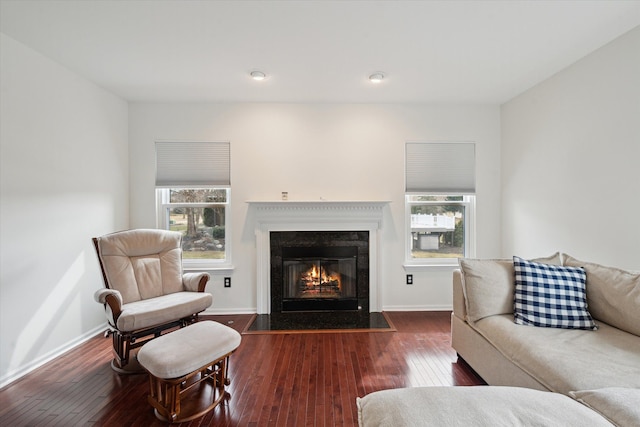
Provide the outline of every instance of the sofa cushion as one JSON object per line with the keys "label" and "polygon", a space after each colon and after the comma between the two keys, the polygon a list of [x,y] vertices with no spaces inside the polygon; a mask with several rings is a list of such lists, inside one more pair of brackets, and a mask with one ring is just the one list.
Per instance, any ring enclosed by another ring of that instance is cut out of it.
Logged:
{"label": "sofa cushion", "polygon": [[212,295],[205,292],[179,292],[134,302],[123,305],[121,316],[117,319],[117,328],[121,331],[133,331],[159,325],[179,319],[203,311],[212,304]]}
{"label": "sofa cushion", "polygon": [[579,427],[612,426],[605,418],[568,397],[560,394],[515,387],[483,386],[474,387],[427,387],[381,390],[357,399],[359,427],[404,427],[451,426],[482,427],[553,426],[572,426]]}
{"label": "sofa cushion", "polygon": [[593,317],[611,325],[640,336],[640,273],[628,271],[612,267],[603,266],[595,263],[580,261],[568,255],[564,255],[566,265],[585,268],[586,274],[586,291],[589,310]]}
{"label": "sofa cushion", "polygon": [[596,325],[587,309],[586,290],[586,274],[583,268],[576,267],[554,266],[547,264],[533,262],[514,256],[515,283],[514,306],[514,319],[517,324],[544,327],[579,329],[596,329]]}
{"label": "sofa cushion", "polygon": [[488,316],[470,326],[478,332],[510,361],[550,390],[565,394],[574,390],[584,390],[608,387],[621,387],[640,388],[640,340],[634,335],[600,322],[599,329],[595,331],[571,329],[525,327],[515,324],[512,315]]}
{"label": "sofa cushion", "polygon": [[514,289],[513,272],[513,262],[509,260],[494,260],[460,259],[459,263],[463,274],[463,291],[465,298],[467,317],[467,321],[474,322],[488,316],[500,314],[508,314],[513,312],[513,293]]}
{"label": "sofa cushion", "polygon": [[[465,258],[459,260],[460,267],[463,274],[462,282],[468,321],[474,322],[488,316],[513,313],[514,290],[515,286],[513,263],[512,259],[473,259]],[[560,265],[560,254],[556,253],[549,257],[535,259],[535,261],[551,264]]]}
{"label": "sofa cushion", "polygon": [[635,427],[640,426],[640,389],[613,387],[594,390],[576,391],[570,392],[569,395],[600,414],[614,424],[621,427]]}

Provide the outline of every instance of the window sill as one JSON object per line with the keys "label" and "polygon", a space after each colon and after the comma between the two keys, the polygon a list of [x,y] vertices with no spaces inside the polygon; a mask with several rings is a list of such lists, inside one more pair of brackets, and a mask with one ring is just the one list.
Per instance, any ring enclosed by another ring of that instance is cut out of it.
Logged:
{"label": "window sill", "polygon": [[454,263],[444,263],[422,264],[403,264],[404,271],[411,272],[427,271],[435,269],[449,269],[453,270],[459,268],[458,262]]}
{"label": "window sill", "polygon": [[233,265],[227,264],[222,265],[213,266],[209,265],[200,265],[202,266],[194,265],[183,265],[183,270],[186,272],[205,272],[215,274],[225,274],[232,273],[235,268]]}

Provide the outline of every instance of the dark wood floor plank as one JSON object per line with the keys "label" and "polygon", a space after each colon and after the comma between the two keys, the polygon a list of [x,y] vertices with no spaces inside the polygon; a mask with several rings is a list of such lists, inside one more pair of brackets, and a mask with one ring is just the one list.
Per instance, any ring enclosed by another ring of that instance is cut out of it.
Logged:
{"label": "dark wood floor plank", "polygon": [[309,336],[303,335],[301,337],[302,342],[298,354],[301,359],[298,363],[300,366],[299,375],[297,379],[299,394],[293,398],[296,403],[296,408],[291,408],[290,412],[294,412],[295,414],[293,425],[304,425],[309,409],[313,404],[311,393],[312,369],[312,358],[314,350]]}
{"label": "dark wood floor plank", "polygon": [[[290,426],[357,426],[356,397],[387,388],[445,385],[478,385],[485,384],[466,363],[457,361],[455,352],[450,345],[450,312],[393,312],[387,314],[397,332],[295,333],[243,335],[242,343],[231,358],[229,395],[219,407],[200,418],[179,425],[183,427]],[[146,375],[119,376],[110,369],[111,340],[98,336],[0,390],[0,425],[23,426],[73,426],[77,425],[108,426],[119,425],[152,427],[167,425],[156,419],[147,401],[148,381]],[[251,319],[251,315],[225,315],[221,316],[203,316],[242,331]]]}

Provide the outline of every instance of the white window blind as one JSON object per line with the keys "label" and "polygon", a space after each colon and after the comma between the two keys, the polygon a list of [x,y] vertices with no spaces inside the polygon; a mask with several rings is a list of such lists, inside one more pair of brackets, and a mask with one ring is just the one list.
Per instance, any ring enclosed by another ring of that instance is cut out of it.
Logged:
{"label": "white window blind", "polygon": [[204,186],[230,186],[230,142],[163,142],[156,142],[156,187]]}
{"label": "white window blind", "polygon": [[405,188],[407,193],[470,194],[475,194],[475,143],[417,142],[406,142],[406,163],[405,167],[406,179],[406,184]]}

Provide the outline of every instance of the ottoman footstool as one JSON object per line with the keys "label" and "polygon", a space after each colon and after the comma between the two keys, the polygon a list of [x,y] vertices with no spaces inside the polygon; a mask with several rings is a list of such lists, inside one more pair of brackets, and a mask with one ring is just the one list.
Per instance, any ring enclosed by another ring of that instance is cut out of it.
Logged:
{"label": "ottoman footstool", "polygon": [[615,427],[605,417],[567,396],[557,393],[515,387],[495,386],[452,387],[435,386],[384,390],[374,392],[356,400],[358,412],[358,422],[360,427],[494,427],[520,427],[543,426],[582,427]]}
{"label": "ottoman footstool", "polygon": [[233,329],[213,321],[202,321],[157,338],[144,345],[139,351],[137,357],[140,364],[149,373],[150,385],[149,403],[154,407],[156,416],[160,420],[172,422],[184,422],[200,417],[217,406],[225,395],[225,385],[229,385],[228,374],[228,365],[229,357],[241,343],[241,335]]}

